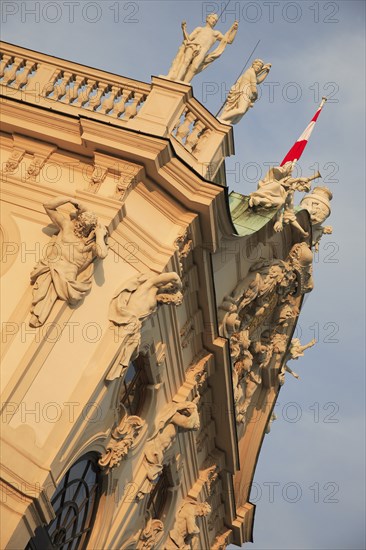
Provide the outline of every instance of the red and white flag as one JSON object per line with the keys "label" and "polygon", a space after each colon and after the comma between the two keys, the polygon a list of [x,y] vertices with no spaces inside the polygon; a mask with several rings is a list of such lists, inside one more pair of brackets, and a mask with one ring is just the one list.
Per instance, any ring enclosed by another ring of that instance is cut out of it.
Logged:
{"label": "red and white flag", "polygon": [[283,166],[285,163],[290,161],[295,162],[300,158],[307,144],[316,122],[322,109],[324,105],[328,98],[323,97],[318,109],[307,127],[289,151],[279,166]]}

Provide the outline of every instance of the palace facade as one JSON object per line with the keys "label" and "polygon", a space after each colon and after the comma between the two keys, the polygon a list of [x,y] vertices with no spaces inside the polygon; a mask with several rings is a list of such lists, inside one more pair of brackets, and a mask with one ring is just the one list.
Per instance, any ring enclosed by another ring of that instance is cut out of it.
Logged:
{"label": "palace facade", "polygon": [[304,295],[312,289],[311,219],[307,210],[298,208],[295,219],[310,236],[306,237],[291,223],[278,232],[274,230],[275,209],[250,209],[248,197],[226,191],[224,159],[234,153],[232,126],[220,122],[193,97],[191,85],[154,76],[150,85],[2,42],[1,81],[2,129],[1,133],[2,345],[2,500],[2,549],[79,548],[129,550],[221,549],[251,541],[255,508],[248,498],[262,441],[272,419],[273,408],[291,358],[299,357],[305,347],[292,339]]}

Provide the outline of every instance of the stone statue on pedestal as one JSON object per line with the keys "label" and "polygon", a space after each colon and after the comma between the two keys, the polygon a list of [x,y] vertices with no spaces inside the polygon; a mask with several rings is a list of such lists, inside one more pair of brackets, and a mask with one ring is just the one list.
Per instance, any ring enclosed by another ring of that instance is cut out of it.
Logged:
{"label": "stone statue on pedestal", "polygon": [[251,67],[245,71],[231,88],[222,112],[218,119],[221,122],[229,124],[237,124],[251,107],[253,106],[258,97],[257,85],[263,82],[268,75],[272,64],[265,64],[261,59],[255,59],[253,62]]}
{"label": "stone statue on pedestal", "polygon": [[[182,22],[183,42],[171,66],[167,76],[171,80],[189,83],[195,75],[199,73],[203,70],[216,59],[221,56],[227,45],[232,43],[235,37],[238,27],[238,22],[236,21],[225,35],[218,31],[213,30],[219,18],[216,14],[209,14],[206,19],[206,27],[198,27],[190,34],[187,33],[185,20]],[[208,50],[218,41],[220,42],[219,46],[211,52]]]}

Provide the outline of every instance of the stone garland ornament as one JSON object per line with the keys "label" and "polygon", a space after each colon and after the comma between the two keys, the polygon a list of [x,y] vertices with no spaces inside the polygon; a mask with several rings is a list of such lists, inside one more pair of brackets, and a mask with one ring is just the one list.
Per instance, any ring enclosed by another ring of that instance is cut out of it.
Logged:
{"label": "stone garland ornament", "polygon": [[122,284],[115,293],[109,306],[109,319],[118,329],[118,334],[122,347],[122,354],[120,359],[118,372],[113,371],[107,375],[108,381],[119,377],[124,368],[128,367],[129,363],[138,356],[141,339],[142,323],[155,312],[160,304],[166,304],[178,306],[182,303],[183,297],[181,291],[182,285],[180,277],[174,272],[168,272],[157,275],[150,273],[144,273],[134,276]]}
{"label": "stone garland ornament", "polygon": [[[93,262],[97,258],[103,259],[107,256],[108,248],[106,241],[108,232],[106,227],[100,224],[95,213],[90,211],[77,200],[67,197],[58,197],[43,205],[52,222],[58,227],[59,231],[51,240],[44,257],[40,260],[31,273],[31,283],[33,287],[30,326],[35,327],[41,327],[49,316],[54,305],[57,300],[64,300],[71,306],[77,305],[91,289],[94,266]],[[69,202],[76,208],[76,212],[67,218],[56,209]]]}
{"label": "stone garland ornament", "polygon": [[[206,17],[206,27],[198,27],[190,34],[187,33],[185,20],[181,25],[183,33],[183,42],[179,49],[177,54],[173,61],[166,78],[176,81],[191,82],[192,78],[203,70],[216,59],[221,56],[227,45],[233,42],[237,32],[239,22],[235,21],[225,35],[218,31],[213,30],[219,18],[216,14],[212,13]],[[218,40],[220,42],[219,46],[212,51],[209,51]]]}
{"label": "stone garland ornament", "polygon": [[266,64],[260,59],[255,59],[250,68],[245,71],[231,88],[221,114],[218,118],[220,122],[228,124],[237,124],[254,104],[258,97],[257,85],[263,82],[268,75],[272,64]]}

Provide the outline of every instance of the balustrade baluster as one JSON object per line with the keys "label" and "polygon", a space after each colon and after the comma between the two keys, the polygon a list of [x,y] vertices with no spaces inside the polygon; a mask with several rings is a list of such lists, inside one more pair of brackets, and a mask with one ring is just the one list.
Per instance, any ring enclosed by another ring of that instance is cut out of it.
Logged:
{"label": "balustrade baluster", "polygon": [[211,133],[211,129],[206,129],[199,135],[197,144],[194,148],[193,153],[196,156],[200,154],[204,147],[206,142],[209,137]]}
{"label": "balustrade baluster", "polygon": [[104,93],[108,90],[108,86],[106,83],[101,82],[97,83],[97,91],[96,95],[90,98],[89,105],[85,108],[96,111],[98,107],[99,107],[101,103],[101,99]]}
{"label": "balustrade baluster", "polygon": [[59,100],[65,95],[67,86],[69,83],[72,77],[72,73],[68,71],[62,71],[63,76],[63,80],[60,84],[54,85],[54,92],[53,99]]}
{"label": "balustrade baluster", "polygon": [[199,140],[199,137],[205,127],[203,123],[201,121],[197,120],[191,133],[188,137],[187,137],[185,145],[187,149],[191,152],[192,152]]}
{"label": "balustrade baluster", "polygon": [[120,88],[116,86],[112,86],[111,93],[110,91],[110,96],[103,101],[101,108],[101,112],[105,114],[112,114],[109,112],[113,111],[114,107],[114,102],[117,95],[120,91]]}
{"label": "balustrade baluster", "polygon": [[79,94],[79,90],[81,86],[85,83],[85,78],[81,76],[76,75],[74,81],[73,86],[69,88],[67,96],[67,100],[69,104],[73,104],[74,101],[78,98]]}
{"label": "balustrade baluster", "polygon": [[124,120],[128,120],[135,117],[137,113],[137,109],[140,103],[146,98],[145,94],[141,93],[134,93],[134,99],[133,103],[132,103],[126,107],[125,112]]}
{"label": "balustrade baluster", "polygon": [[132,97],[132,92],[133,91],[125,89],[127,90],[123,90],[122,94],[120,97],[119,101],[115,103],[114,110],[114,114],[117,118],[118,117],[123,113],[125,112],[125,105],[128,100]]}
{"label": "balustrade baluster", "polygon": [[4,84],[9,85],[15,80],[17,71],[23,66],[25,62],[22,58],[16,57],[14,57],[14,61],[11,67],[8,68],[4,75],[3,85]]}
{"label": "balustrade baluster", "polygon": [[195,115],[191,112],[187,111],[184,122],[179,126],[177,130],[176,137],[182,144],[184,139],[188,134],[189,134],[191,125],[194,121],[195,119]]}
{"label": "balustrade baluster", "polygon": [[87,79],[85,81],[86,86],[85,89],[80,92],[77,99],[73,104],[75,106],[80,107],[84,107],[87,102],[89,101],[90,97],[90,95],[93,91],[96,88],[97,84],[95,80]]}
{"label": "balustrade baluster", "polygon": [[37,68],[37,64],[32,61],[28,60],[25,64],[24,70],[16,76],[14,87],[17,89],[19,89],[27,84],[30,72],[34,69]]}
{"label": "balustrade baluster", "polygon": [[1,79],[4,75],[6,69],[10,63],[14,61],[14,59],[11,55],[5,54],[3,54],[0,64],[0,77]]}

